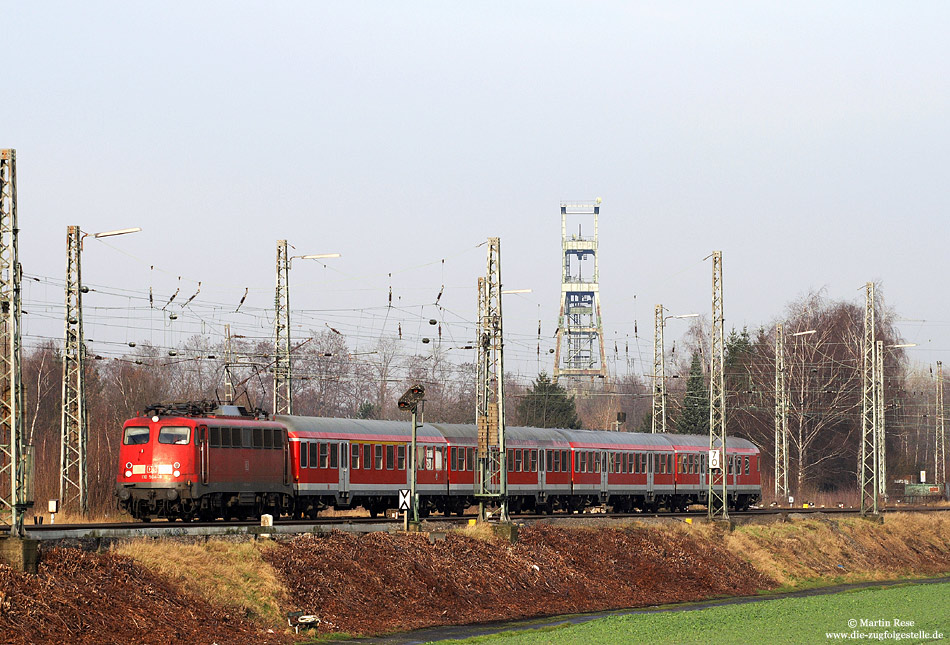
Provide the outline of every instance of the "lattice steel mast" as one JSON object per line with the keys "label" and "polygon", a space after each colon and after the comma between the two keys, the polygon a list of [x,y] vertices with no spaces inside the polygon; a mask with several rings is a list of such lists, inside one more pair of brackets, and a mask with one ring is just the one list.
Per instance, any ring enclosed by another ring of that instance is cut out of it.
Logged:
{"label": "lattice steel mast", "polygon": [[81,250],[82,238],[79,226],[68,226],[66,239],[67,253],[67,263],[65,293],[65,326],[63,360],[60,473],[60,498],[64,508],[69,508],[74,501],[82,516],[88,513],[87,461],[88,426],[85,393],[85,345],[83,327],[81,265]]}
{"label": "lattice steel mast", "polygon": [[651,428],[653,433],[666,433],[666,399],[665,376],[664,317],[664,310],[663,305],[657,304],[655,308],[654,358],[653,375],[652,420]]}
{"label": "lattice steel mast", "polygon": [[789,489],[788,476],[788,405],[786,383],[784,335],[783,326],[780,322],[776,327],[775,354],[776,366],[775,379],[775,497],[782,504],[787,497]]}
{"label": "lattice steel mast", "polygon": [[500,504],[500,521],[509,522],[507,493],[504,398],[503,335],[502,318],[500,237],[488,238],[487,265],[486,277],[478,279],[477,365],[476,420],[478,434],[477,441],[477,466],[475,476],[475,496],[479,501],[479,520],[486,519],[485,503],[491,501]]}
{"label": "lattice steel mast", "polygon": [[947,480],[946,475],[946,439],[944,423],[943,373],[941,361],[937,361],[936,400],[936,416],[935,459],[934,478],[935,484],[945,484]]}
{"label": "lattice steel mast", "polygon": [[866,301],[864,323],[862,401],[862,438],[859,467],[860,471],[861,501],[860,514],[865,515],[869,512],[878,513],[877,489],[878,461],[876,422],[877,412],[875,378],[875,347],[874,284],[870,282],[865,285]]}
{"label": "lattice steel mast", "polygon": [[25,443],[22,409],[23,401],[21,366],[21,269],[18,253],[18,235],[16,173],[16,155],[14,149],[2,149],[0,153],[0,340],[2,344],[0,351],[0,510],[9,522],[11,535],[22,535],[22,519],[24,511],[33,502],[30,488],[31,450]]}
{"label": "lattice steel mast", "polygon": [[722,256],[721,251],[714,251],[712,255],[712,317],[710,375],[710,409],[709,450],[721,449],[720,472],[720,482],[717,484],[710,468],[708,479],[708,517],[713,518],[729,519],[728,506],[727,479],[729,457],[726,445],[726,423],[724,361],[724,332],[723,299]]}
{"label": "lattice steel mast", "polygon": [[[562,271],[561,300],[554,365],[554,382],[560,377],[586,377],[607,379],[608,375],[600,309],[598,244],[600,199],[592,203],[561,203],[562,235]],[[594,237],[585,237],[580,233],[569,236],[567,232],[567,215],[593,216]],[[585,277],[582,273],[581,262],[588,257],[593,258],[593,275]],[[578,263],[576,274],[571,267],[572,257]],[[566,354],[562,359],[562,348]]]}
{"label": "lattice steel mast", "polygon": [[277,277],[275,299],[275,354],[273,396],[273,414],[293,415],[292,394],[292,375],[289,292],[289,273],[290,263],[287,240],[277,240]]}
{"label": "lattice steel mast", "polygon": [[225,387],[225,399],[227,404],[233,404],[235,395],[232,374],[231,372],[232,358],[231,333],[229,324],[225,324],[225,363],[224,367]]}
{"label": "lattice steel mast", "polygon": [[886,445],[884,391],[884,348],[883,341],[877,340],[875,344],[876,349],[874,382],[875,386],[875,400],[876,412],[875,416],[876,440],[878,452],[877,469],[878,493],[881,499],[881,503],[886,503],[887,498],[886,477]]}

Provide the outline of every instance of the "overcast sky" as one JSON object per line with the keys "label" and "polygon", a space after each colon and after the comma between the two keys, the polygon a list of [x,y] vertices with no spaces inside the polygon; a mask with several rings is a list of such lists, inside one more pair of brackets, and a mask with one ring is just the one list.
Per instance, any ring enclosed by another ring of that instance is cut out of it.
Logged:
{"label": "overcast sky", "polygon": [[[865,281],[880,281],[887,303],[907,320],[900,327],[917,361],[950,360],[950,307],[945,290],[950,134],[950,6],[946,3],[670,3],[666,2],[404,3],[25,3],[3,2],[0,147],[17,148],[21,260],[28,277],[25,326],[33,344],[42,336],[61,337],[66,225],[77,224],[88,233],[140,225],[143,232],[84,245],[87,327],[95,351],[118,353],[129,340],[172,345],[199,331],[218,339],[226,321],[246,335],[270,334],[276,239],[287,238],[299,254],[337,252],[343,255],[322,265],[297,259],[291,277],[296,338],[334,325],[360,350],[403,329],[408,351],[425,351],[420,338],[436,336],[427,319],[440,320],[449,346],[470,342],[477,276],[484,273],[484,239],[501,236],[505,288],[533,288],[532,294],[505,297],[511,364],[525,375],[552,365],[536,360],[538,319],[542,328],[542,353],[552,347],[560,300],[560,201],[601,199],[601,303],[608,349],[650,363],[653,305],[662,302],[674,313],[710,312],[710,251],[723,250],[726,327],[771,325],[790,301],[811,289],[825,288],[829,297],[861,301]],[[687,327],[678,320],[667,329],[670,342]],[[232,315],[246,289],[250,292],[241,312]],[[176,303],[157,311],[179,287]],[[198,290],[202,288],[187,309],[177,306]]]}

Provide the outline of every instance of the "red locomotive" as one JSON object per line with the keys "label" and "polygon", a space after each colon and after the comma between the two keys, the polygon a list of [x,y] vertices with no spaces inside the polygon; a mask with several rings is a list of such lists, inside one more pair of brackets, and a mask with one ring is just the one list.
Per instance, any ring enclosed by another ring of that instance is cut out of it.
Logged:
{"label": "red locomotive", "polygon": [[[263,513],[313,518],[323,508],[365,508],[373,517],[396,505],[398,490],[408,488],[410,462],[410,428],[407,422],[255,415],[235,406],[175,404],[153,407],[124,425],[116,492],[120,506],[136,518],[203,519],[256,517]],[[508,427],[506,431],[509,504],[511,511],[578,511],[604,504],[618,511],[677,509],[706,502],[708,437],[701,436]],[[417,432],[417,486],[422,516],[434,512],[462,514],[474,501],[476,426],[426,423]],[[760,451],[747,439],[729,438],[724,471],[714,475],[717,486],[725,475],[730,506],[743,510],[761,499]]]}

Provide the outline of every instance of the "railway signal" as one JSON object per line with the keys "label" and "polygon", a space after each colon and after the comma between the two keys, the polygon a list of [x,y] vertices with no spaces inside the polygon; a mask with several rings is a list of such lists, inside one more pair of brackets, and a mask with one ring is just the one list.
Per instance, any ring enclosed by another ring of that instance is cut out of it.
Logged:
{"label": "railway signal", "polygon": [[[417,421],[417,409],[422,405],[424,415],[424,403],[425,389],[422,385],[416,384],[409,388],[399,399],[397,407],[401,410],[407,410],[411,412],[411,436],[410,459],[410,488],[411,508],[414,522],[419,522],[417,489],[417,433],[419,425]],[[408,511],[409,509],[402,509],[402,491],[400,491],[400,509]]]}

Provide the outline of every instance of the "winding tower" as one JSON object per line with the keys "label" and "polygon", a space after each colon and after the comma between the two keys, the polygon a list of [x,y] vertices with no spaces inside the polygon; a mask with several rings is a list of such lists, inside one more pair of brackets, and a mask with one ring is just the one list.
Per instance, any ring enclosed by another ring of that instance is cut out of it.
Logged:
{"label": "winding tower", "polygon": [[[600,309],[598,247],[598,224],[601,199],[597,198],[594,202],[561,202],[562,261],[561,299],[553,375],[556,383],[559,378],[574,378],[583,377],[608,379]],[[568,233],[568,217],[574,220],[583,219],[592,220],[593,234],[585,234],[579,224],[576,233]]]}

